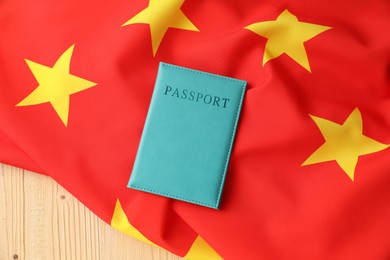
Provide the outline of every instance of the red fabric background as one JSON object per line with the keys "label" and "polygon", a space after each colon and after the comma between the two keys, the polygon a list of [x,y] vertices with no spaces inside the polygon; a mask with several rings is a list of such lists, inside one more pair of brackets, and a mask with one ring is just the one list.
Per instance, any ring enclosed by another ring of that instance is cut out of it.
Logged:
{"label": "red fabric background", "polygon": [[[335,161],[302,167],[301,164],[325,141],[309,113],[341,124],[357,106],[362,113],[364,134],[383,143],[390,143],[390,93],[389,74],[390,42],[389,36],[390,6],[387,0],[369,1],[258,1],[186,0],[181,9],[201,32],[168,29],[155,58],[152,54],[149,25],[140,24],[120,26],[148,5],[148,0],[93,1],[89,0],[51,1],[2,0],[0,4],[0,161],[50,175],[104,220],[110,222],[116,201],[119,197],[131,223],[152,241],[179,255],[185,255],[198,233],[225,259],[386,259],[390,257],[390,149],[360,157],[353,183]],[[246,80],[248,85],[220,211],[131,190],[126,187],[136,153],[160,61]],[[64,51],[75,43],[70,72],[75,75],[96,82],[97,86],[71,96],[68,128],[64,126],[51,106],[47,104],[25,107],[14,106],[38,86],[24,58],[51,67]],[[266,39],[242,28],[252,23],[275,19],[286,8],[301,21],[333,27],[305,43],[312,74],[285,54],[261,67]]]}

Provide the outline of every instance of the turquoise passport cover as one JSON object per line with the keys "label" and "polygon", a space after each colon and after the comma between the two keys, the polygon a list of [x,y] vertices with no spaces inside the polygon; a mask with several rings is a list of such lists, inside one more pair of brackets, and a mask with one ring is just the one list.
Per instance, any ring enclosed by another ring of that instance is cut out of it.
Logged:
{"label": "turquoise passport cover", "polygon": [[154,90],[128,187],[213,208],[218,208],[240,112],[246,86],[246,82],[244,81],[203,72],[164,63],[160,63]]}

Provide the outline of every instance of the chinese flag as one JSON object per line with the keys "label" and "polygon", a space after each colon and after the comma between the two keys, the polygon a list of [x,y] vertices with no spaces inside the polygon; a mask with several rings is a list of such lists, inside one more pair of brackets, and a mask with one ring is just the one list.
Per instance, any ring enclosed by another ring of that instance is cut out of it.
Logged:
{"label": "chinese flag", "polygon": [[[0,161],[51,176],[105,221],[121,231],[190,259],[389,259],[390,255],[390,83],[390,6],[387,0],[362,1],[290,0],[275,1],[205,0],[132,0],[99,1],[85,0],[52,1],[48,0],[2,0],[0,4]],[[248,86],[219,211],[127,188],[152,93],[158,66],[160,61],[248,81]]]}

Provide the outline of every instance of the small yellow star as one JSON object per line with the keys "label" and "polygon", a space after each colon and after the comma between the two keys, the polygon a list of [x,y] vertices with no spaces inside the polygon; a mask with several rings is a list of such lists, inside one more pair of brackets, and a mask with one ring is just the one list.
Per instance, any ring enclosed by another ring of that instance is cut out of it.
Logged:
{"label": "small yellow star", "polygon": [[111,226],[120,231],[126,234],[139,240],[155,246],[158,246],[152,242],[136,229],[129,221],[123,208],[119,200],[120,199],[117,199],[112,219],[111,220]]}
{"label": "small yellow star", "polygon": [[169,27],[170,28],[174,28],[195,31],[200,31],[193,24],[185,15],[180,8],[185,0],[150,0],[148,7],[122,25],[123,26],[140,23],[141,24],[149,24],[151,33],[152,42],[153,56],[155,56],[162,40]]}
{"label": "small yellow star", "polygon": [[319,128],[326,142],[316,150],[302,165],[308,165],[335,160],[338,164],[350,178],[354,182],[354,175],[359,156],[374,153],[385,149],[390,146],[388,145],[380,143],[362,134],[363,127],[362,124],[362,118],[359,110],[357,107],[350,115],[342,125],[336,123],[319,117],[311,116]]}
{"label": "small yellow star", "polygon": [[263,66],[270,60],[276,58],[285,53],[310,72],[311,71],[304,43],[310,39],[327,30],[331,29],[331,27],[308,23],[303,22],[299,22],[296,16],[292,14],[286,9],[279,15],[275,21],[268,21],[255,23],[250,25],[245,28],[250,30],[259,35],[268,39],[265,48],[263,60]]}
{"label": "small yellow star", "polygon": [[[152,242],[141,233],[130,223],[122,206],[118,198],[116,203],[112,219],[111,220],[111,226],[126,234],[135,238],[139,240],[153,245],[158,246]],[[204,259],[213,260],[219,260],[223,259],[201,236],[197,236],[188,252],[185,257],[186,260]]]}
{"label": "small yellow star", "polygon": [[39,84],[39,86],[24,99],[15,106],[27,106],[40,104],[50,102],[56,112],[66,127],[68,122],[69,109],[70,95],[92,87],[96,85],[96,83],[89,81],[73,75],[69,73],[71,59],[74,47],[74,44],[66,50],[56,62],[52,68],[26,59],[26,62]]}

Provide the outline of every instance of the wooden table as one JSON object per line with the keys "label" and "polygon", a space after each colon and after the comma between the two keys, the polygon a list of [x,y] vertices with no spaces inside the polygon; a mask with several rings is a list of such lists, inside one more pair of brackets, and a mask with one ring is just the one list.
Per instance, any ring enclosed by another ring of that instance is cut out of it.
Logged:
{"label": "wooden table", "polygon": [[123,234],[102,221],[85,207],[75,198],[49,177],[2,164],[0,164],[0,260],[10,260],[14,259],[25,260],[54,260],[58,259],[65,260],[128,260],[146,260],[150,259],[173,260],[179,260],[180,258],[163,250],[144,243]]}

